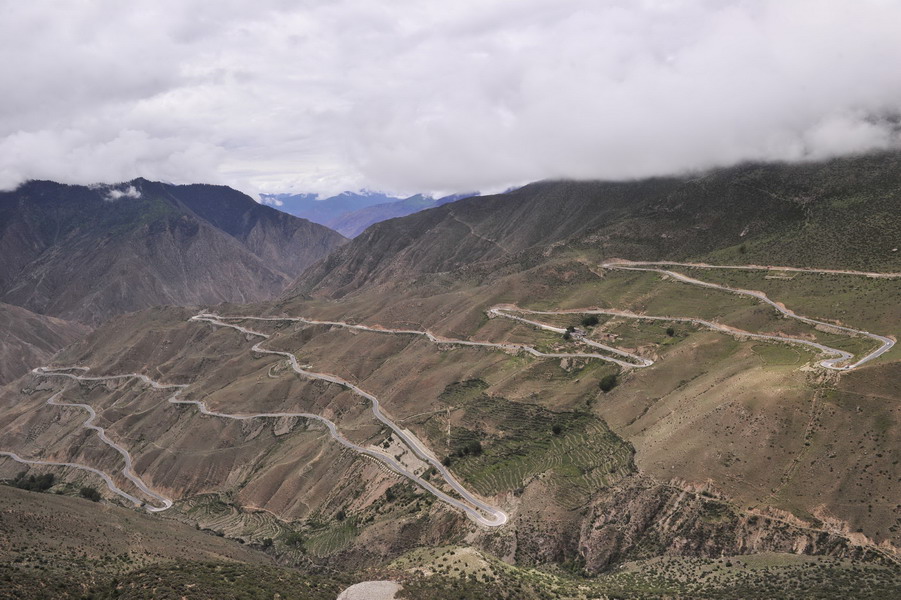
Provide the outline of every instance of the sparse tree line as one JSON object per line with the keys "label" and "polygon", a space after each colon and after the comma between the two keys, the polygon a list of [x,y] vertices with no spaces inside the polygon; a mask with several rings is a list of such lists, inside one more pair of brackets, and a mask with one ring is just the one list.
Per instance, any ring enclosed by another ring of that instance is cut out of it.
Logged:
{"label": "sparse tree line", "polygon": [[[16,475],[14,479],[7,481],[8,484],[19,489],[41,493],[46,492],[52,488],[58,481],[53,474],[48,473],[37,475],[27,475],[27,471],[21,471]],[[97,489],[91,486],[81,486],[79,490],[79,496],[95,502],[101,501],[101,495]]]}

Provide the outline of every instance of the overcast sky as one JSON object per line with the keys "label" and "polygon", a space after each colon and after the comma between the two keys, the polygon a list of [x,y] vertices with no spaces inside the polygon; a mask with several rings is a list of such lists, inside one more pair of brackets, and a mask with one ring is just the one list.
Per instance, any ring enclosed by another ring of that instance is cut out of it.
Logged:
{"label": "overcast sky", "polygon": [[898,145],[897,117],[901,111],[901,0],[646,1],[638,0],[390,0],[255,1],[139,0],[0,0],[0,187],[8,189],[26,179],[45,178],[74,183],[117,182],[140,176],[168,181],[226,183],[248,192],[307,191],[327,193],[366,187],[399,193],[490,190],[545,178],[628,178],[693,170],[751,159],[805,160]]}

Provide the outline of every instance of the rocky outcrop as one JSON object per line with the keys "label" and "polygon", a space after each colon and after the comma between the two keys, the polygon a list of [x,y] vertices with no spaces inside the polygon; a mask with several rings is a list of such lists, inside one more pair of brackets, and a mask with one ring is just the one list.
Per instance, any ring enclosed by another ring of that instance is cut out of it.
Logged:
{"label": "rocky outcrop", "polygon": [[639,477],[597,496],[583,524],[579,542],[579,550],[585,562],[585,570],[595,573],[620,562],[662,555],[705,557],[773,552],[817,555],[874,560],[888,560],[891,553],[835,532],[818,529],[793,518],[741,511],[729,503],[706,492],[697,492]]}

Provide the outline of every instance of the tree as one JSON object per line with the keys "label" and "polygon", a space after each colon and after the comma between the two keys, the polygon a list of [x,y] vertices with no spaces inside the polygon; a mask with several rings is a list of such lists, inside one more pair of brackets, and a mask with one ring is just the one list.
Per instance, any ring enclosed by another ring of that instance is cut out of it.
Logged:
{"label": "tree", "polygon": [[555,423],[552,427],[552,432],[555,436],[559,436],[562,432],[562,427],[558,424]]}
{"label": "tree", "polygon": [[97,489],[91,486],[82,486],[79,492],[82,497],[97,503],[99,500],[100,502],[101,496]]}
{"label": "tree", "polygon": [[302,548],[304,541],[304,537],[298,532],[291,531],[284,534],[282,538],[286,546],[297,548]]}
{"label": "tree", "polygon": [[666,329],[666,335],[670,337],[673,337],[675,334],[675,329],[671,326]]}
{"label": "tree", "polygon": [[564,340],[568,341],[570,340],[572,336],[570,332],[569,331],[565,331],[567,332],[564,332],[563,337]]}
{"label": "tree", "polygon": [[618,379],[616,374],[608,374],[603,377],[599,382],[599,386],[602,391],[606,393],[610,391],[618,385]]}
{"label": "tree", "polygon": [[591,327],[595,326],[599,323],[599,319],[597,315],[588,315],[583,318],[581,322],[583,326],[587,327]]}
{"label": "tree", "polygon": [[346,512],[344,509],[340,509],[337,514],[335,518],[339,521],[344,521],[346,517]]}
{"label": "tree", "polygon": [[55,475],[48,473],[36,476],[32,475],[26,476],[26,471],[18,473],[12,484],[15,487],[29,491],[44,492],[53,486],[55,482]]}

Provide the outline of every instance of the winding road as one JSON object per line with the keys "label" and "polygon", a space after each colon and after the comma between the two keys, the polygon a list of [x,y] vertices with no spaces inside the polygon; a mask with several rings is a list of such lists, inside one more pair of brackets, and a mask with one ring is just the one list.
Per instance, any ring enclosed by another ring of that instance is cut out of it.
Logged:
{"label": "winding road", "polygon": [[[186,400],[179,398],[188,385],[159,383],[140,373],[104,376],[75,375],[69,371],[88,371],[85,367],[50,368],[40,366],[32,371],[36,376],[60,377],[83,382],[107,381],[134,378],[157,390],[171,389],[176,391],[167,401],[173,404],[194,404],[203,415],[240,421],[263,418],[301,418],[318,421],[324,425],[333,439],[345,447],[380,462],[393,472],[405,477],[447,504],[462,511],[475,522],[486,527],[502,527],[508,520],[507,514],[470,493],[426,448],[411,432],[402,429],[385,415],[376,396],[337,375],[310,371],[301,367],[293,353],[267,349],[261,345],[272,336],[227,321],[286,321],[386,334],[421,336],[436,344],[491,348],[508,352],[525,352],[538,358],[580,358],[604,360],[626,368],[644,368],[653,365],[655,361],[588,339],[578,332],[574,334],[577,340],[607,353],[548,353],[524,344],[465,340],[442,337],[425,330],[396,329],[298,317],[226,316],[206,312],[193,316],[189,320],[233,329],[246,335],[263,338],[250,349],[256,353],[280,356],[287,360],[294,372],[303,377],[338,384],[370,402],[373,416],[387,427],[418,457],[433,468],[463,500],[452,497],[413,472],[387,453],[355,444],[340,434],[335,423],[320,415],[302,412],[281,412],[233,414],[210,410],[202,401]],[[802,316],[772,300],[762,292],[742,289],[704,281],[661,267],[668,266],[754,270],[794,271],[844,274],[892,278],[901,274],[809,269],[786,267],[723,266],[694,263],[637,262],[617,260],[600,264],[603,269],[656,272],[680,282],[752,297],[769,305],[785,316],[816,326],[822,326],[851,335],[864,336],[879,342],[880,347],[850,364],[839,366],[855,357],[849,352],[800,338],[752,333],[703,319],[638,314],[630,311],[589,308],[552,311],[529,310],[509,304],[492,306],[487,312],[489,316],[510,319],[541,329],[563,334],[566,329],[529,319],[521,315],[601,314],[636,319],[690,323],[732,335],[778,342],[800,344],[834,356],[818,363],[825,368],[841,371],[854,369],[880,356],[891,349],[896,342],[891,338]],[[160,504],[152,506],[119,488],[109,475],[97,469],[76,463],[26,459],[13,452],[0,451],[0,455],[24,464],[70,467],[93,473],[101,477],[112,492],[152,512],[165,511],[173,505],[172,501],[149,488],[134,471],[132,457],[126,449],[109,438],[104,428],[94,424],[97,417],[95,410],[87,404],[63,402],[58,399],[65,390],[60,390],[47,400],[47,405],[82,408],[89,416],[81,425],[96,432],[99,438],[123,457],[125,465],[121,473],[142,492]]]}
{"label": "winding road", "polygon": [[[261,418],[302,418],[318,421],[325,425],[332,438],[347,448],[381,462],[391,470],[409,479],[444,502],[462,511],[475,522],[486,527],[497,527],[506,523],[509,517],[505,512],[486,503],[472,494],[435,458],[426,451],[424,445],[410,433],[402,429],[384,415],[377,397],[340,377],[334,375],[309,371],[302,368],[293,354],[263,348],[260,341],[251,348],[254,352],[286,357],[294,371],[307,378],[335,383],[370,401],[373,415],[384,424],[420,458],[434,468],[465,501],[459,500],[438,489],[432,484],[408,469],[393,457],[385,453],[353,443],[338,432],[336,424],[323,416],[304,412],[276,412],[245,414],[231,414],[210,410],[202,401],[186,400],[178,398],[187,385],[159,383],[139,373],[105,376],[93,376],[77,375],[67,372],[79,367],[53,369],[41,366],[32,371],[36,376],[68,378],[77,381],[94,382],[135,378],[155,389],[175,389],[176,393],[167,400],[173,404],[194,404],[203,415],[242,421]],[[101,440],[122,455],[126,464],[121,473],[144,493],[161,503],[158,507],[148,506],[134,496],[120,489],[107,474],[91,467],[77,464],[25,459],[12,452],[0,452],[18,462],[30,464],[74,467],[100,475],[111,491],[136,504],[144,504],[147,511],[158,512],[166,510],[173,505],[172,501],[151,490],[133,471],[133,459],[127,450],[110,439],[103,428],[93,424],[97,416],[93,408],[85,404],[58,402],[59,391],[46,402],[51,405],[84,408],[90,416],[81,426],[96,431]],[[267,339],[270,335],[219,320],[217,316],[208,312],[191,317],[191,321],[207,322],[214,325],[235,329],[242,333]]]}
{"label": "winding road", "polygon": [[[410,433],[402,429],[384,415],[377,397],[346,380],[334,375],[309,371],[301,367],[293,353],[262,348],[261,342],[252,346],[253,351],[264,354],[277,355],[286,358],[295,372],[304,377],[337,384],[370,401],[373,415],[385,425],[421,459],[433,467],[458,494],[473,506],[464,503],[450,496],[407,469],[391,456],[353,443],[339,434],[334,423],[322,416],[309,413],[261,413],[249,415],[231,415],[209,411],[201,402],[178,400],[178,403],[196,403],[203,413],[226,418],[243,419],[278,417],[300,417],[318,420],[326,425],[332,437],[342,445],[380,461],[394,471],[408,478],[443,501],[463,511],[477,523],[490,527],[501,526],[507,522],[508,516],[505,512],[484,502],[467,491],[438,460],[425,451],[423,444]],[[231,328],[246,334],[269,340],[270,335],[240,326],[224,322],[215,314],[203,313],[192,317],[191,321],[203,321],[219,326]]]}
{"label": "winding road", "polygon": [[[675,264],[692,267],[711,268],[740,268],[738,267],[721,267],[692,263],[610,261],[600,265],[601,268],[637,271],[656,272],[670,277],[677,281],[755,298],[769,305],[785,316],[816,326],[822,326],[851,335],[860,335],[871,339],[879,343],[879,347],[851,364],[839,366],[839,364],[853,359],[854,355],[845,351],[807,340],[785,336],[773,336],[746,332],[698,319],[640,316],[635,318],[662,320],[668,319],[692,322],[726,332],[761,339],[802,344],[837,357],[823,360],[819,364],[826,368],[839,371],[846,371],[854,369],[877,358],[890,350],[896,342],[892,338],[799,315],[781,304],[772,300],[763,291],[749,290],[703,281],[671,270],[657,268],[653,265],[668,266]],[[894,277],[899,274],[804,269],[787,267],[756,267],[744,266],[745,270],[788,270],[818,273],[838,273],[874,277],[879,276]]]}
{"label": "winding road", "polygon": [[600,265],[605,268],[614,268],[618,265],[629,266],[671,266],[706,269],[765,271],[848,275],[890,279],[901,278],[901,273],[883,272],[875,272],[833,269],[821,269],[797,267],[757,265],[717,265],[706,263],[674,262],[670,261],[632,261],[624,259],[614,259]]}

